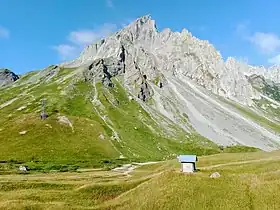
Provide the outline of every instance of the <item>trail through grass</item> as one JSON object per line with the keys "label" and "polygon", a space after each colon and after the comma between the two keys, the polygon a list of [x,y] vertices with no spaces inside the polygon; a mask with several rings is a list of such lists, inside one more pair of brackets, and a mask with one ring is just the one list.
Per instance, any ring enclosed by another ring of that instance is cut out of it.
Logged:
{"label": "trail through grass", "polygon": [[[280,175],[279,171],[280,161],[280,153],[277,151],[270,153],[258,152],[237,154],[229,153],[200,157],[198,164],[199,171],[191,175],[180,173],[180,165],[176,160],[159,162],[155,164],[140,166],[133,171],[128,175],[114,171],[95,170],[82,172],[48,173],[41,174],[41,173],[26,175],[0,175],[0,209],[24,209],[28,208],[43,209],[164,209],[259,209],[280,209],[280,203],[279,199]],[[216,171],[220,173],[221,177],[217,179],[210,179],[209,175]]]}

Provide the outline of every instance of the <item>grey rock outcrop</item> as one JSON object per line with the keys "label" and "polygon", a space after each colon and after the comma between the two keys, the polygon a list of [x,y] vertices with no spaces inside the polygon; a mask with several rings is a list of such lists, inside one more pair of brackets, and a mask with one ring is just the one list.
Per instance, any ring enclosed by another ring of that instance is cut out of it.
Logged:
{"label": "grey rock outcrop", "polygon": [[233,58],[232,59],[231,57],[227,59],[226,64],[226,69],[223,75],[222,76],[223,90],[227,90],[224,92],[227,94],[227,98],[231,98],[230,99],[234,98],[238,101],[244,102],[244,104],[250,105],[254,104],[253,103],[252,99],[260,99],[260,95],[259,92],[254,89],[244,74],[244,73],[248,67],[247,65],[237,61]]}
{"label": "grey rock outcrop", "polygon": [[26,131],[20,131],[19,133],[20,135],[24,135],[28,132]]}
{"label": "grey rock outcrop", "polygon": [[49,66],[41,71],[40,71],[35,75],[29,79],[30,80],[26,82],[35,82],[33,81],[39,82],[39,81],[43,82],[47,82],[51,80],[52,78],[56,76],[61,69],[60,68],[58,65],[51,65]]}
{"label": "grey rock outcrop", "polygon": [[[22,76],[23,77],[27,76],[27,79],[24,80],[19,82],[19,84],[23,85],[24,84],[32,84],[47,83],[51,81],[54,77],[58,75],[58,74],[62,69],[60,66],[56,65],[50,65],[48,67],[38,71],[35,71],[27,73]],[[28,75],[31,74],[31,76]]]}
{"label": "grey rock outcrop", "polygon": [[74,132],[74,128],[72,122],[69,120],[70,119],[65,116],[58,116],[57,119],[60,124],[69,126],[72,130],[72,132]]}
{"label": "grey rock outcrop", "polygon": [[256,74],[251,74],[253,75],[247,76],[248,80],[254,88],[263,94],[275,100],[280,102],[280,83],[276,83],[273,81],[269,79],[266,79],[264,76]]}
{"label": "grey rock outcrop", "polygon": [[0,69],[0,87],[5,86],[14,82],[18,80],[19,78],[20,77],[11,71],[7,69]]}
{"label": "grey rock outcrop", "polygon": [[273,81],[275,83],[280,83],[280,66],[275,65],[268,68],[266,68],[263,66],[254,66],[248,65],[248,67],[246,71],[244,73],[248,76],[253,75],[253,74],[261,76],[267,80]]}
{"label": "grey rock outcrop", "polygon": [[95,78],[100,79],[104,85],[109,87],[113,87],[113,82],[112,84],[111,78],[117,75],[122,74],[125,72],[125,66],[122,60],[119,60],[112,57],[108,57],[110,58],[101,59],[97,59],[92,62],[88,67],[84,74],[86,80],[92,80]]}
{"label": "grey rock outcrop", "polygon": [[147,101],[151,96],[152,95],[151,90],[148,85],[147,81],[146,80],[146,75],[144,75],[142,79],[142,82],[140,87],[140,91],[138,95],[138,98],[142,100],[143,101]]}
{"label": "grey rock outcrop", "polygon": [[255,74],[251,74],[253,75],[248,76],[248,80],[254,88],[260,90],[264,88],[265,86],[265,78],[262,76]]}
{"label": "grey rock outcrop", "polygon": [[[87,78],[94,75],[98,72],[102,72],[100,78],[104,84],[111,86],[110,78],[120,74],[124,74],[124,83],[127,88],[141,99],[144,100],[152,96],[152,89],[148,86],[149,82],[157,82],[158,87],[162,87],[167,83],[165,79],[166,75],[172,75],[176,77],[186,76],[202,86],[216,94],[226,97],[244,104],[252,104],[252,99],[260,97],[251,87],[243,73],[243,67],[233,59],[229,59],[225,64],[220,53],[208,41],[200,40],[195,37],[185,29],[181,33],[177,32],[173,32],[168,28],[159,33],[154,22],[150,16],[145,16],[136,20],[128,26],[105,39],[98,42],[87,47],[78,58],[73,61],[62,64],[63,66],[78,67],[76,66],[89,65],[94,68],[88,68],[94,73],[87,73]],[[145,81],[143,75],[147,76]],[[99,66],[100,58],[102,62]]]}

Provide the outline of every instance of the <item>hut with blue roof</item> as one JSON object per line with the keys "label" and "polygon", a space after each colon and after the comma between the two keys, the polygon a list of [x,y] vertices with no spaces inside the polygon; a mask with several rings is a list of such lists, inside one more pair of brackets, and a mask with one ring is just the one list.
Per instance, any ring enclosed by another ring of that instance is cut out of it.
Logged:
{"label": "hut with blue roof", "polygon": [[196,155],[180,155],[179,154],[178,159],[181,164],[181,171],[185,173],[193,173],[196,169],[196,165],[195,165],[197,160],[198,160]]}

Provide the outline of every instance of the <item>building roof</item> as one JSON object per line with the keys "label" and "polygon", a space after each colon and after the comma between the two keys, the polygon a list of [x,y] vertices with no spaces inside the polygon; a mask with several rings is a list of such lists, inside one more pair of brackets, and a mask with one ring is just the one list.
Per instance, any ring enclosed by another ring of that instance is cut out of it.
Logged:
{"label": "building roof", "polygon": [[185,162],[189,162],[193,163],[197,161],[197,156],[195,155],[179,155],[178,158],[179,162],[182,162],[180,163]]}

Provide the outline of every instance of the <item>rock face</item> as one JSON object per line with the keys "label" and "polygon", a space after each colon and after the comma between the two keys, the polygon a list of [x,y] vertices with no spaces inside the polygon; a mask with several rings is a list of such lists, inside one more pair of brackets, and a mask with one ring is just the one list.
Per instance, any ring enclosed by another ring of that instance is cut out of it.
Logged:
{"label": "rock face", "polygon": [[222,76],[223,86],[224,84],[223,89],[227,91],[224,92],[227,94],[227,98],[233,99],[234,98],[238,100],[236,101],[241,101],[248,105],[252,105],[253,104],[252,99],[260,99],[260,97],[259,93],[255,90],[254,89],[248,80],[244,75],[244,73],[248,67],[247,65],[239,62],[232,58],[228,58],[226,62],[226,70]]}
{"label": "rock face", "polygon": [[196,38],[189,32],[185,29],[181,32],[171,32],[169,28],[158,33],[154,20],[149,16],[145,16],[136,20],[130,25],[109,37],[87,47],[81,55],[73,61],[63,64],[65,66],[77,67],[83,65],[89,65],[88,72],[86,74],[88,79],[93,78],[97,73],[104,84],[111,86],[110,78],[116,75],[124,74],[124,82],[127,88],[141,99],[145,101],[154,94],[146,81],[156,82],[159,87],[163,87],[166,83],[165,77],[170,74],[178,78],[185,76],[214,93],[235,100],[244,104],[251,104],[253,99],[259,97],[247,80],[242,71],[244,67],[232,58],[224,62],[219,52],[207,41],[200,40]]}
{"label": "rock face", "polygon": [[14,73],[11,71],[7,69],[0,69],[0,87],[5,86],[14,82],[19,79],[19,76]]}
{"label": "rock face", "polygon": [[255,66],[250,66],[246,69],[245,73],[248,78],[249,82],[251,83],[254,88],[263,94],[279,102],[280,102],[280,66],[275,65],[269,68],[266,68],[262,66],[254,67]]}
{"label": "rock face", "polygon": [[249,76],[248,75],[248,80],[256,90],[276,101],[280,102],[280,83],[277,83],[269,79],[267,79],[263,76],[257,74],[253,74]]}
{"label": "rock face", "polygon": [[100,79],[104,85],[109,87],[113,87],[113,82],[112,84],[111,78],[119,74],[121,74],[125,72],[125,66],[122,60],[120,59],[115,59],[112,57],[108,57],[110,58],[101,59],[97,59],[92,62],[88,67],[87,71],[84,72],[84,73],[86,80]]}
{"label": "rock face", "polygon": [[255,74],[251,74],[253,75],[248,76],[248,80],[254,88],[259,89],[259,90],[264,88],[265,86],[265,78],[262,76]]}
{"label": "rock face", "polygon": [[272,81],[275,83],[280,83],[280,66],[274,65],[274,66],[267,68],[266,68],[262,66],[248,66],[248,67],[245,72],[246,72],[246,75],[250,75],[249,76],[254,74],[257,75],[262,76],[264,79]]}

